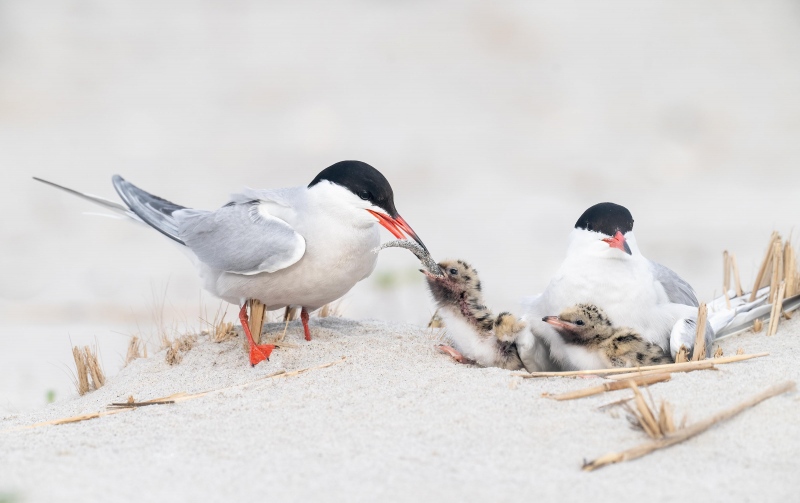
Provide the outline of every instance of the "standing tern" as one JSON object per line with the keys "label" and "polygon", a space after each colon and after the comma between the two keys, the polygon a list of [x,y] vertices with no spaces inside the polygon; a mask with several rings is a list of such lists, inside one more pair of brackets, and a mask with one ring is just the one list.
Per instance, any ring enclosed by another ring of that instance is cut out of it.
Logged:
{"label": "standing tern", "polygon": [[86,194],[40,179],[35,179],[101,205],[151,227],[178,243],[193,260],[205,289],[218,298],[241,306],[239,316],[250,345],[250,363],[254,365],[268,358],[274,346],[269,344],[257,345],[248,328],[247,299],[259,300],[269,311],[288,307],[301,307],[301,316],[306,340],[311,340],[307,313],[345,295],[357,282],[372,274],[378,257],[372,250],[380,243],[378,223],[398,238],[412,237],[424,250],[424,244],[395,208],[393,191],[388,181],[376,168],[359,161],[342,161],[323,170],[306,186],[264,190],[246,189],[231,196],[229,203],[213,211],[186,208],[146,192],[117,175],[112,178],[113,185],[125,205],[96,196]]}
{"label": "standing tern", "polygon": [[[662,265],[646,259],[639,250],[633,232],[633,216],[625,207],[612,203],[600,203],[587,209],[577,221],[570,235],[565,259],[543,293],[527,303],[525,316],[530,328],[519,335],[516,341],[520,357],[528,370],[575,369],[591,368],[596,362],[594,354],[579,346],[566,344],[557,330],[542,319],[578,304],[592,304],[603,310],[618,326],[631,327],[647,341],[656,344],[674,357],[681,344],[693,347],[693,340],[670,340],[673,327],[680,319],[697,318],[698,301],[692,287],[674,272]],[[706,347],[710,352],[713,330],[708,329],[706,335]]]}

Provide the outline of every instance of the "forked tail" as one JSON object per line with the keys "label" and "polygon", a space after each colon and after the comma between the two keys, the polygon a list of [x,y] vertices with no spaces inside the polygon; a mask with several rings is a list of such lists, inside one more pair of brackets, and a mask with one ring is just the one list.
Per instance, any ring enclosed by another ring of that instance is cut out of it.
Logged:
{"label": "forked tail", "polygon": [[179,237],[178,223],[173,215],[177,211],[186,208],[151,194],[128,182],[118,175],[113,175],[112,180],[115,189],[127,207],[116,202],[94,195],[80,192],[46,180],[34,177],[38,181],[59,189],[99,205],[105,208],[133,219],[147,224],[180,244],[185,244]]}

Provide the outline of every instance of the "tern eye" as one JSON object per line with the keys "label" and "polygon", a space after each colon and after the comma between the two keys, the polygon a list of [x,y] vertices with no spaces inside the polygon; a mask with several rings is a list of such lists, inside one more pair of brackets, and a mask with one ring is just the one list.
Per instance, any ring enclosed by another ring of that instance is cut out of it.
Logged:
{"label": "tern eye", "polygon": [[583,326],[584,325],[584,321],[580,319],[579,319],[575,321],[575,324],[579,326]]}
{"label": "tern eye", "polygon": [[458,274],[458,270],[455,268],[451,268],[450,267],[449,272],[452,275],[456,275]]}
{"label": "tern eye", "polygon": [[363,200],[367,200],[371,199],[371,195],[369,191],[367,190],[363,190],[358,193],[359,197]]}

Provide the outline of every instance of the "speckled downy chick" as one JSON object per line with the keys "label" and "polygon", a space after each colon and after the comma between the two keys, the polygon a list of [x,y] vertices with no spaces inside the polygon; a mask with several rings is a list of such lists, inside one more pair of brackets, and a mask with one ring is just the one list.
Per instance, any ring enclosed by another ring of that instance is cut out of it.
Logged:
{"label": "speckled downy chick", "polygon": [[580,304],[565,310],[557,316],[547,316],[542,319],[557,330],[567,344],[579,346],[597,357],[599,368],[620,367],[631,367],[672,363],[672,359],[661,347],[646,340],[633,329],[624,327],[615,327],[604,311],[594,305]]}
{"label": "speckled downy chick", "polygon": [[476,270],[463,260],[446,260],[439,263],[443,276],[437,276],[426,271],[422,271],[426,276],[430,290],[439,307],[439,312],[444,322],[448,336],[453,342],[454,348],[442,347],[458,361],[471,361],[486,367],[498,367],[514,370],[523,368],[514,343],[515,335],[527,326],[510,313],[504,312],[496,316],[484,305],[480,279]]}

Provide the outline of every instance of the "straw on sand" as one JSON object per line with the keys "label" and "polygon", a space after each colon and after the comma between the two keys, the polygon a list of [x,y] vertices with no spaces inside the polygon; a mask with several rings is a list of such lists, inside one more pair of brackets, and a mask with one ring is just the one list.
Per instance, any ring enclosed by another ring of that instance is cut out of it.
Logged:
{"label": "straw on sand", "polygon": [[256,344],[260,344],[263,327],[266,311],[266,306],[256,299],[249,299],[247,302],[249,309],[249,318],[248,323],[251,334]]}
{"label": "straw on sand", "polygon": [[773,301],[767,334],[769,336],[773,336],[777,331],[783,302],[786,288],[786,282],[781,282]]}
{"label": "straw on sand", "polygon": [[672,376],[668,373],[663,373],[635,376],[626,379],[617,381],[607,382],[601,385],[575,391],[554,395],[544,394],[545,397],[560,401],[583,398],[611,391],[620,390],[631,386],[646,385],[669,381]]}
{"label": "straw on sand", "polygon": [[82,348],[76,347],[72,347],[73,357],[76,367],[76,388],[80,396],[92,390],[98,389],[105,384],[105,376],[98,359],[97,347],[93,349],[87,345]]}
{"label": "straw on sand", "polygon": [[730,264],[733,270],[734,277],[736,289],[736,294],[738,298],[744,295],[741,283],[739,270],[735,254],[730,254]]}
{"label": "straw on sand", "polygon": [[[657,407],[651,396],[652,405],[648,403],[637,386],[631,385],[630,387],[635,395],[621,404],[628,413],[629,422],[636,428],[640,429],[654,439],[659,439],[675,432],[676,429],[672,406],[669,402],[663,401]],[[633,400],[633,404],[629,403]]]}
{"label": "straw on sand", "polygon": [[784,275],[786,286],[785,298],[790,298],[796,295],[800,287],[800,274],[798,274],[798,265],[796,255],[793,247],[790,242],[787,241],[784,247]]}
{"label": "straw on sand", "polygon": [[[680,364],[675,364],[667,371],[670,373],[681,373],[690,372],[698,370],[704,370],[716,368],[711,360],[704,360],[700,362],[684,362]],[[617,380],[626,379],[637,376],[657,374],[666,372],[662,369],[657,369],[653,370],[639,370],[621,374],[613,374],[605,376],[606,379]]]}
{"label": "straw on sand", "polygon": [[693,367],[700,369],[709,364],[714,365],[738,362],[760,357],[769,356],[768,352],[759,353],[718,358],[707,359],[702,361],[654,365],[634,368],[615,368],[573,371],[549,372],[518,373],[514,374],[523,378],[560,377],[569,377],[589,375],[606,376],[606,375],[628,373],[635,371],[640,371],[659,370],[663,372],[683,371],[674,369],[683,369]]}
{"label": "straw on sand", "polygon": [[767,274],[772,268],[775,246],[775,244],[780,245],[781,239],[779,233],[773,232],[771,236],[767,251],[759,269],[749,300],[749,302],[755,301],[759,289],[770,284],[768,281]]}
{"label": "straw on sand", "polygon": [[621,452],[607,454],[589,462],[584,462],[583,470],[590,471],[612,464],[639,458],[660,449],[668,447],[684,441],[705,431],[714,425],[731,418],[745,410],[773,397],[795,389],[796,385],[792,380],[779,385],[773,386],[734,407],[726,410],[698,423],[666,433],[652,441]]}
{"label": "straw on sand", "polygon": [[698,361],[706,358],[706,345],[705,340],[706,328],[708,313],[708,309],[706,303],[701,303],[698,310],[698,316],[696,326],[696,337],[692,355],[692,361]]}
{"label": "straw on sand", "polygon": [[287,372],[282,370],[276,372],[245,383],[190,394],[183,392],[142,402],[129,401],[124,403],[118,403],[110,404],[110,409],[93,413],[85,414],[38,423],[1,430],[0,432],[7,432],[27,429],[51,425],[60,425],[88,420],[106,416],[129,410],[133,410],[145,404],[151,405],[172,404],[187,400],[199,398],[212,393],[247,387],[253,384],[270,379],[294,377],[311,371],[323,369],[343,362],[347,359],[343,356],[341,359],[315,366]]}
{"label": "straw on sand", "polygon": [[85,358],[86,365],[91,376],[94,389],[98,389],[105,385],[105,375],[99,362],[97,349],[96,345],[93,349],[86,345],[83,350]]}
{"label": "straw on sand", "polygon": [[146,348],[143,354],[143,345],[141,339],[137,336],[132,336],[129,342],[125,359],[124,366],[126,366],[136,359],[146,357]]}
{"label": "straw on sand", "polygon": [[675,363],[683,363],[689,361],[688,352],[688,350],[685,345],[681,345],[675,356]]}
{"label": "straw on sand", "polygon": [[84,395],[90,390],[89,385],[89,373],[87,364],[86,364],[84,352],[78,347],[72,347],[73,356],[76,367],[76,387],[79,395]]}

